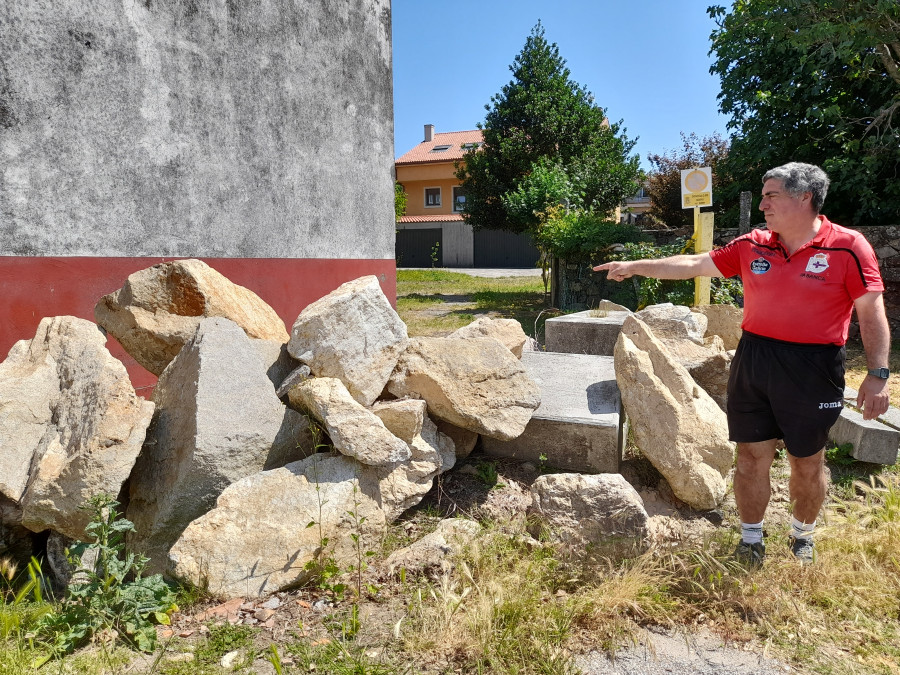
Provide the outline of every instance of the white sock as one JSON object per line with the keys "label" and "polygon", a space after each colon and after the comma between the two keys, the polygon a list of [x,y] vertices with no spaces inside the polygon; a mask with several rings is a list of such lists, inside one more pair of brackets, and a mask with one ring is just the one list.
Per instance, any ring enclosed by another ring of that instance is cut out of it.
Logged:
{"label": "white sock", "polygon": [[758,523],[747,523],[741,522],[741,535],[742,541],[748,544],[761,543],[763,538],[763,520]]}
{"label": "white sock", "polygon": [[796,539],[812,539],[814,529],[816,525],[816,520],[809,524],[803,523],[795,518],[792,518],[791,532],[791,536]]}

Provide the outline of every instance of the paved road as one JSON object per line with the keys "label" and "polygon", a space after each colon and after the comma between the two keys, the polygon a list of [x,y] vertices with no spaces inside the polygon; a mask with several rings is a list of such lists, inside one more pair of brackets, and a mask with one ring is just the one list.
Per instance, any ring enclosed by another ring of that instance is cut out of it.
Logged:
{"label": "paved road", "polygon": [[[540,276],[542,271],[538,268],[510,269],[496,269],[454,268],[436,268],[443,271],[460,273],[472,276],[489,278],[512,277]],[[422,270],[435,268],[400,268],[403,269],[411,269]]]}

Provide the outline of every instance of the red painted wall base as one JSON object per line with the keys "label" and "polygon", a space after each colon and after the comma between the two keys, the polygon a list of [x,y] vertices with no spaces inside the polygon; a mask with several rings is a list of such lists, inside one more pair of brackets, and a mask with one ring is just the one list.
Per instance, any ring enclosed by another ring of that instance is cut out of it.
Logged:
{"label": "red painted wall base", "polygon": [[[101,297],[120,288],[131,273],[174,258],[24,257],[0,256],[0,360],[4,359],[16,341],[33,338],[40,320],[49,316],[71,315],[94,321],[93,308]],[[217,258],[202,260],[232,281],[253,291],[271,306],[285,322],[288,332],[301,309],[348,281],[366,275],[377,275],[387,299],[396,304],[396,266],[393,260]],[[125,363],[132,381],[139,394],[148,396],[157,378],[138,365],[111,336],[107,344],[111,353]]]}

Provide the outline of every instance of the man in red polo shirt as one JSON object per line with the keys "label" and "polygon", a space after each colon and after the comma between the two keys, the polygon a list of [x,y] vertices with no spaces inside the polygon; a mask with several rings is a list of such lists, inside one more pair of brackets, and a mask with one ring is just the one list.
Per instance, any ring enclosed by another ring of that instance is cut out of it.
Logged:
{"label": "man in red polo shirt", "polygon": [[845,344],[852,311],[855,306],[869,371],[859,390],[857,402],[867,420],[883,414],[889,406],[888,386],[889,330],[882,297],[884,289],[875,255],[869,243],[858,233],[830,222],[820,211],[830,183],[826,173],[817,166],[793,162],[765,173],[760,208],[764,212],[767,228],[754,230],[714,252],[652,260],[616,261],[594,267],[616,282],[635,275],[666,279],[740,276],[744,286],[743,334],[730,369],[727,411],[730,439],[738,443],[734,490],[741,521],[742,538],[734,555],[753,566],[762,563],[766,550],[762,540],[763,518],[771,494],[770,473],[778,438],[785,441],[791,468],[789,488],[793,511],[790,549],[801,562],[813,562],[813,530],[828,489],[824,468],[824,448],[829,430],[839,416],[843,401]]}

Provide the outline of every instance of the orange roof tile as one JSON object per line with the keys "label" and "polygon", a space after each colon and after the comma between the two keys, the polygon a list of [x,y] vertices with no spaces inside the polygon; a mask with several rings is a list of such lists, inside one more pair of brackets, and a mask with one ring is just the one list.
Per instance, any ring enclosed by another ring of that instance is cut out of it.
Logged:
{"label": "orange roof tile", "polygon": [[459,221],[463,220],[462,214],[445,214],[443,215],[424,215],[402,216],[398,222],[403,223],[441,222]]}
{"label": "orange roof tile", "polygon": [[[464,151],[461,146],[465,144],[482,143],[483,139],[482,130],[477,130],[438,133],[434,133],[432,142],[422,142],[396,160],[395,164],[411,164],[452,161],[460,159],[464,156]],[[435,151],[435,147],[450,146],[442,151]]]}

